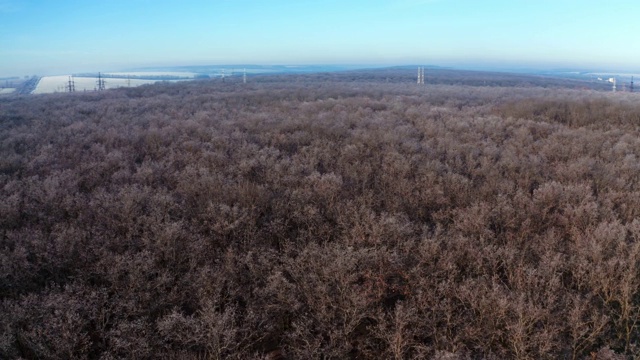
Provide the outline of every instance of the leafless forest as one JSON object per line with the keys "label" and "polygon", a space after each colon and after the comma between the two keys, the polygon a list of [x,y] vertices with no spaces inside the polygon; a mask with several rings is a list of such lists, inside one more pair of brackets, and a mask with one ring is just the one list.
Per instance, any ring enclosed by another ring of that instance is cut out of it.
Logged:
{"label": "leafless forest", "polygon": [[412,83],[412,74],[378,73],[369,77],[366,73],[257,77],[247,83],[212,81],[166,84],[101,92],[0,98],[0,359],[622,359],[640,354],[640,95],[604,92],[579,82],[471,74],[428,80],[424,88]]}

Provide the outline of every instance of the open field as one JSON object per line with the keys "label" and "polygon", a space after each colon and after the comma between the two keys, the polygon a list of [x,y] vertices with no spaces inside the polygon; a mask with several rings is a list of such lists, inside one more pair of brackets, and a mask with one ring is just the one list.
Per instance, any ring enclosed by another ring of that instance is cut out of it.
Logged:
{"label": "open field", "polygon": [[[59,76],[46,76],[41,78],[36,88],[32,93],[35,94],[39,94],[61,92],[66,92],[69,81],[69,75],[61,75]],[[130,86],[133,87],[157,82],[159,80],[149,80],[118,78],[109,78],[104,80],[106,89],[111,89]],[[85,91],[94,91],[97,87],[98,77],[73,77],[76,91],[80,92]]]}
{"label": "open field", "polygon": [[192,72],[188,72],[168,71],[164,72],[160,71],[136,71],[132,72],[107,72],[103,74],[110,76],[119,76],[125,78],[128,76],[137,77],[153,76],[157,77],[164,76],[168,76],[186,78],[194,78],[197,74]]}
{"label": "open field", "polygon": [[10,94],[15,92],[17,90],[14,88],[0,88],[0,95],[3,94]]}
{"label": "open field", "polygon": [[473,72],[427,71],[427,86],[416,86],[414,70],[401,69],[283,76],[254,76],[249,83],[216,80],[158,84],[99,92],[0,97],[0,268],[0,358],[51,359],[61,358],[119,359],[611,359],[640,357],[640,94],[604,92],[599,83]]}

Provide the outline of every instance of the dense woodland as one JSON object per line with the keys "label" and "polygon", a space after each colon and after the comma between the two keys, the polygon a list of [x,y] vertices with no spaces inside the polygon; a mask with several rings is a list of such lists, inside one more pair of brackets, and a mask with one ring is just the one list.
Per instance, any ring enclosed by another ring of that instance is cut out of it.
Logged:
{"label": "dense woodland", "polygon": [[384,72],[368,80],[363,73],[257,77],[248,83],[208,81],[155,85],[93,93],[0,97],[0,359],[622,359],[640,354],[640,95],[578,89],[584,84],[569,82],[544,88],[545,79],[512,77],[487,82],[464,74],[451,84],[439,80],[422,87],[410,82],[414,73],[405,73],[406,82],[390,81]]}

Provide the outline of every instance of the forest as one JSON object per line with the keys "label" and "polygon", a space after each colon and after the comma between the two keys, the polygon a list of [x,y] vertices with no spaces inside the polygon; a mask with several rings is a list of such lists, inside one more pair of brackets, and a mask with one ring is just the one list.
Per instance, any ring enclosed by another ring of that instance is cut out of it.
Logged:
{"label": "forest", "polygon": [[0,97],[0,359],[587,359],[626,359],[640,356],[640,94],[612,93],[587,82],[477,73],[427,72],[427,86],[416,85],[413,70],[251,77],[249,82],[216,79],[94,92]]}

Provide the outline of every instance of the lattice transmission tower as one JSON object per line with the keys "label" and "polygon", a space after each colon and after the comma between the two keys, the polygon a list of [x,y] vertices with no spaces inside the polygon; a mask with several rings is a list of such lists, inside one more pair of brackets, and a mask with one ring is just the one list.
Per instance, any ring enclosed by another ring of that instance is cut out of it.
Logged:
{"label": "lattice transmission tower", "polygon": [[106,89],[105,85],[105,81],[104,78],[102,78],[100,71],[98,74],[97,86],[97,90],[100,91],[102,91]]}
{"label": "lattice transmission tower", "polygon": [[424,68],[422,67],[418,67],[418,73],[417,80],[417,84],[422,85],[426,84],[425,83],[424,78]]}
{"label": "lattice transmission tower", "polygon": [[69,92],[75,92],[75,82],[73,78],[73,76],[69,76],[68,81],[68,85],[67,83],[66,90]]}
{"label": "lattice transmission tower", "polygon": [[609,80],[612,84],[612,91],[615,92],[617,91],[617,80],[614,76],[613,78],[610,78]]}

